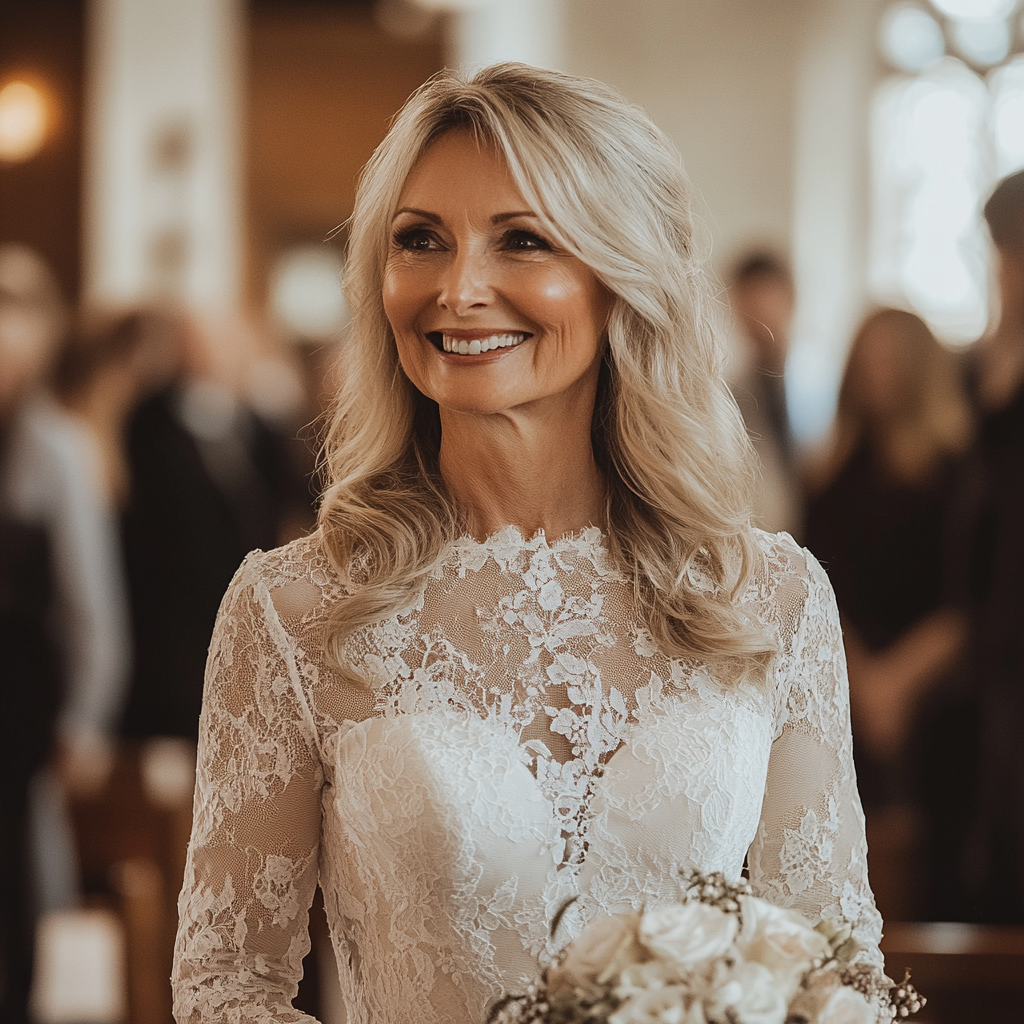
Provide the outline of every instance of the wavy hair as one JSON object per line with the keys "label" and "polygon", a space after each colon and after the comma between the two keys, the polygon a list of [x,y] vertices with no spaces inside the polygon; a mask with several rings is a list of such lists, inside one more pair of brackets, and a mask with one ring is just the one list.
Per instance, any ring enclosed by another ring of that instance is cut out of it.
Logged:
{"label": "wavy hair", "polygon": [[349,596],[338,603],[327,631],[328,650],[345,669],[345,641],[354,630],[411,605],[466,524],[439,471],[440,421],[437,405],[417,391],[402,371],[381,295],[391,222],[407,175],[424,149],[448,131],[465,131],[503,156],[520,191],[555,239],[589,266],[614,297],[592,424],[593,453],[607,480],[607,528],[610,553],[632,580],[637,614],[666,654],[716,661],[724,677],[763,676],[776,647],[740,599],[759,556],[750,525],[749,504],[754,458],[736,405],[724,381],[718,327],[719,306],[695,245],[689,186],[675,148],[647,115],[598,82],[508,62],[487,68],[468,80],[446,71],[427,82],[406,104],[362,173],[351,219],[345,285],[352,316],[343,380],[322,455],[328,481],[318,519],[330,559],[349,581]]}

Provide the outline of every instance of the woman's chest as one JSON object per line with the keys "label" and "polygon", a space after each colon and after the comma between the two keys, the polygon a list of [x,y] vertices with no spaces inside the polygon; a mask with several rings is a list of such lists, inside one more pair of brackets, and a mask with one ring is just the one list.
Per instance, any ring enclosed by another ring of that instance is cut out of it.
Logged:
{"label": "woman's chest", "polygon": [[474,871],[519,878],[524,870],[576,876],[618,856],[678,866],[692,850],[702,850],[701,867],[738,870],[757,828],[774,728],[774,703],[754,686],[719,684],[704,667],[665,657],[632,614],[632,591],[615,574],[598,572],[593,563],[558,565],[543,551],[513,574],[495,562],[433,580],[416,609],[362,631],[350,646],[351,664],[373,686],[373,714],[355,722],[337,711],[323,715],[326,815],[341,831],[326,830],[343,845],[382,858],[410,859],[399,875],[426,861],[452,881]]}
{"label": "woman's chest", "polygon": [[438,702],[405,711],[392,707],[362,722],[342,724],[325,739],[325,834],[353,865],[388,864],[388,876],[410,878],[427,866],[444,889],[514,879],[539,893],[560,873],[586,887],[613,868],[634,877],[639,866],[648,865],[662,883],[685,865],[738,874],[759,822],[773,732],[771,718],[742,700],[687,691],[666,696],[662,687],[637,688],[629,705],[612,687],[584,703],[545,706],[535,716],[500,699],[486,708]]}

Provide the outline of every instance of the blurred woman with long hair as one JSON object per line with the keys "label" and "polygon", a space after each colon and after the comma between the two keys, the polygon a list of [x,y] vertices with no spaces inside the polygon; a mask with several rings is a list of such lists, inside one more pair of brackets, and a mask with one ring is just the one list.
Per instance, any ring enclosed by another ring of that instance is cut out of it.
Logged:
{"label": "blurred woman with long hair", "polygon": [[966,452],[973,434],[972,418],[956,357],[939,343],[921,317],[899,309],[884,308],[869,314],[854,338],[839,395],[837,417],[828,456],[812,481],[806,532],[807,545],[826,566],[836,590],[847,650],[858,774],[870,822],[872,810],[913,805],[917,799],[910,754],[912,733],[926,695],[946,675],[963,642],[963,623],[945,603],[943,571],[947,517],[956,461]]}

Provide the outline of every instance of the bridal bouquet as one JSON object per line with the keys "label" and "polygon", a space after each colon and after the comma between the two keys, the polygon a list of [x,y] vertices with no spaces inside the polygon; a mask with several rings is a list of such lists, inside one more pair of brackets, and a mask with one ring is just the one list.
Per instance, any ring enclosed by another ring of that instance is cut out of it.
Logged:
{"label": "bridal bouquet", "polygon": [[694,872],[684,876],[684,901],[646,911],[600,918],[590,923],[524,996],[506,997],[493,1010],[488,1024],[875,1024],[880,1019],[904,1019],[926,1002],[907,981],[895,986],[877,968],[850,962],[859,948],[848,926],[838,931],[824,921],[813,927],[796,912],[779,908],[752,895],[747,884],[729,884],[720,873],[705,875]]}

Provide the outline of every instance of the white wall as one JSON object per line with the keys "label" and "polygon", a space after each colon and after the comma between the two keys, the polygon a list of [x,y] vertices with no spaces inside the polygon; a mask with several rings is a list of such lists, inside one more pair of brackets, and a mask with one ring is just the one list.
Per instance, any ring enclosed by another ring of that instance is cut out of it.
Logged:
{"label": "white wall", "polygon": [[669,133],[682,153],[689,176],[705,202],[716,264],[728,259],[752,238],[788,247],[792,230],[797,77],[802,28],[809,0],[565,0],[565,70],[602,79],[645,107],[657,124]]}
{"label": "white wall", "polygon": [[796,153],[794,166],[793,251],[799,301],[787,376],[790,407],[797,436],[812,442],[829,427],[850,340],[868,305],[867,270],[870,212],[870,112],[872,92],[880,71],[875,45],[879,12],[885,0],[818,0],[812,5],[804,31],[797,95]]}

